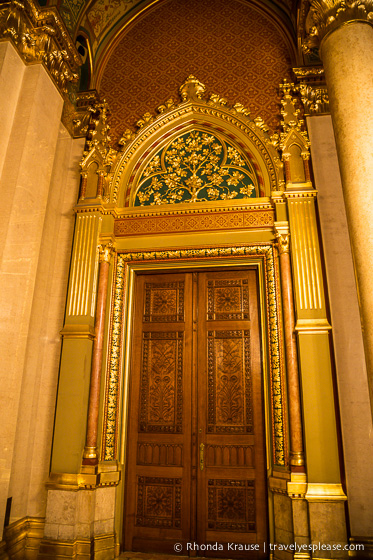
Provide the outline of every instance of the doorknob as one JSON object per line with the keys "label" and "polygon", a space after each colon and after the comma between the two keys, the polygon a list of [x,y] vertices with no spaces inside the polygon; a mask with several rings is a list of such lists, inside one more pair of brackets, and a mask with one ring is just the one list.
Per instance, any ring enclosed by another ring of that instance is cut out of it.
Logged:
{"label": "doorknob", "polygon": [[204,468],[204,448],[205,446],[202,442],[200,445],[200,470],[202,471]]}

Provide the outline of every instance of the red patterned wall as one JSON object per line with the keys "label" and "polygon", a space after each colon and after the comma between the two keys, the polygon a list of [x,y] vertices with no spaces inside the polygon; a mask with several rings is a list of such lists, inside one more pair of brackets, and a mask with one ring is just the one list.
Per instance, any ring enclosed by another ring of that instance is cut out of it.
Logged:
{"label": "red patterned wall", "polygon": [[291,59],[290,54],[283,37],[273,21],[247,4],[234,0],[172,0],[158,6],[141,19],[125,33],[108,60],[98,89],[109,103],[112,112],[111,123],[113,139],[117,140],[125,128],[131,128],[146,111],[152,112],[170,96],[178,100],[178,88],[191,73],[206,85],[207,93],[216,93],[226,98],[229,103],[240,102],[250,109],[253,117],[260,115],[273,131],[279,124],[279,101],[276,89],[285,76],[290,78]]}

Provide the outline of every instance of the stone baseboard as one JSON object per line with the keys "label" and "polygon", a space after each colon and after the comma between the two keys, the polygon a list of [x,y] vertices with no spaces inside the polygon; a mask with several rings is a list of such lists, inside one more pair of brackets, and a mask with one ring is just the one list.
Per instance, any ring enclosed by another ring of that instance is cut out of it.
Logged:
{"label": "stone baseboard", "polygon": [[[349,557],[355,558],[361,560],[369,559],[373,559],[373,537],[360,537],[350,537],[349,541],[350,547],[354,546],[355,550],[349,550]],[[362,544],[365,550],[360,550]]]}
{"label": "stone baseboard", "polygon": [[48,539],[43,539],[40,546],[38,560],[55,560],[56,558],[74,560],[114,560],[115,554],[115,541],[114,534],[95,535],[92,539],[81,539],[69,542],[67,541],[60,541]]}
{"label": "stone baseboard", "polygon": [[0,559],[21,560],[36,560],[43,535],[45,520],[44,518],[30,517],[25,517],[9,525],[4,531],[4,552],[0,546]]}

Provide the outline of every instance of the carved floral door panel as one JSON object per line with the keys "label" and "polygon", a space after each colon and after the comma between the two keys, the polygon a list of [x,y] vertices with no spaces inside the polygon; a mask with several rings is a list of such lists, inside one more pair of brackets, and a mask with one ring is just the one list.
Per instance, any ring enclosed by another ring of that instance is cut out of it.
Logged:
{"label": "carved floral door panel", "polygon": [[187,554],[187,543],[222,543],[225,551],[222,556],[234,556],[225,543],[262,543],[266,540],[267,526],[262,390],[258,310],[255,270],[242,271],[148,275],[138,275],[137,282],[130,395],[128,460],[125,523],[125,549],[173,553],[175,543],[180,543]]}
{"label": "carved floral door panel", "polygon": [[[211,272],[198,274],[198,441],[201,461],[197,481],[200,503],[197,509],[197,541],[205,543],[221,543],[227,556],[232,556],[232,551],[227,550],[227,543],[251,544],[259,542],[262,554],[267,535],[266,477],[263,412],[263,397],[256,274],[254,270],[242,272]],[[217,551],[211,551],[211,556],[217,555]],[[249,558],[254,558],[252,551]]]}

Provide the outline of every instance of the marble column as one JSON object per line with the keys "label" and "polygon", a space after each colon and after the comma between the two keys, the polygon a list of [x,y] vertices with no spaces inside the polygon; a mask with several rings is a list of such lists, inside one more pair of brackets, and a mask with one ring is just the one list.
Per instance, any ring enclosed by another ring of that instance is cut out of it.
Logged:
{"label": "marble column", "polygon": [[288,226],[283,227],[276,225],[276,237],[278,241],[279,249],[281,273],[282,305],[284,320],[284,331],[289,400],[290,438],[290,466],[292,471],[303,472],[305,468],[304,463],[303,441],[301,412],[300,393],[297,351],[295,332],[295,322],[291,267],[289,249],[289,235]]}
{"label": "marble column", "polygon": [[113,247],[110,242],[106,245],[101,245],[99,249],[100,253],[100,260],[98,286],[95,326],[95,337],[93,345],[90,389],[89,398],[87,428],[85,449],[83,455],[83,465],[95,465],[98,463],[97,444],[100,388],[104,335],[104,333],[107,293],[109,269],[110,260]]}
{"label": "marble column", "polygon": [[373,111],[373,60],[371,54],[373,50],[373,0],[364,0],[358,3],[336,1],[330,8],[330,2],[311,2],[315,26],[309,39],[311,47],[315,37],[319,38],[320,54],[324,66],[342,181],[350,239],[355,266],[364,343],[370,388],[371,406],[373,402],[373,295],[371,275],[373,268],[373,198],[372,194],[373,174]]}

